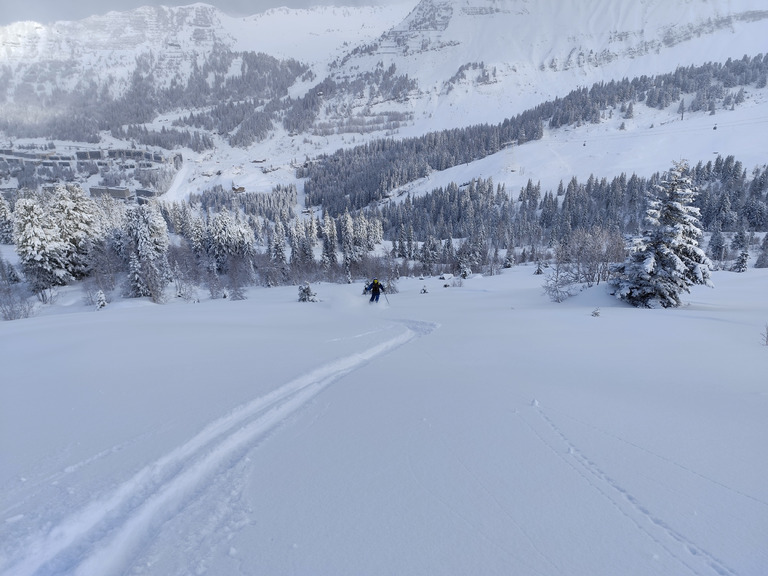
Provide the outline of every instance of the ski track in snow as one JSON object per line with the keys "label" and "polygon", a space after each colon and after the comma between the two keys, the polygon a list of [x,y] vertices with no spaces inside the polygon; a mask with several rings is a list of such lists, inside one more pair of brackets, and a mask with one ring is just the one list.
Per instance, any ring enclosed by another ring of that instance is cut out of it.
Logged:
{"label": "ski track in snow", "polygon": [[[736,571],[676,530],[649,509],[635,496],[607,473],[574,444],[556,423],[543,410],[538,401],[534,400],[531,405],[540,419],[565,445],[567,449],[557,448],[520,412],[516,413],[543,445],[578,474],[612,506],[641,532],[673,558],[690,574],[698,575],[706,572],[699,567],[702,562],[708,569],[718,576],[739,576]],[[688,558],[682,556],[671,546],[672,542],[681,546],[691,554]]]}
{"label": "ski track in snow", "polygon": [[0,559],[6,563],[0,567],[1,576],[100,575],[121,574],[139,550],[146,545],[163,524],[178,514],[219,475],[235,467],[256,441],[278,426],[332,383],[377,357],[390,352],[417,337],[427,335],[437,326],[429,323],[404,321],[405,329],[401,334],[370,348],[324,365],[234,410],[227,415],[212,422],[190,440],[140,471],[120,486],[109,496],[89,504],[43,534],[36,535],[24,545],[21,557]]}

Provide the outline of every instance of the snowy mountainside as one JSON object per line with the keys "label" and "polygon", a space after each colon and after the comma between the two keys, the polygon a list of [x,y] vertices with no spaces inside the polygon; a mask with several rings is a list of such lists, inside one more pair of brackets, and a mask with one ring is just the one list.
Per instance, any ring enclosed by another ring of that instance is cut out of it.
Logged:
{"label": "snowy mountainside", "polygon": [[[661,0],[595,0],[563,3],[558,0],[423,0],[417,4],[398,3],[388,7],[317,7],[307,10],[275,9],[246,18],[230,17],[214,7],[199,3],[183,7],[147,7],[46,26],[24,21],[0,29],[0,64],[14,67],[5,91],[9,100],[19,83],[28,82],[36,92],[94,81],[99,86],[132,76],[137,56],[151,54],[153,81],[159,85],[187,76],[193,61],[217,49],[250,50],[311,64],[319,81],[329,72],[334,79],[359,78],[382,65],[416,81],[418,87],[402,102],[382,102],[341,93],[331,105],[365,108],[378,105],[414,113],[416,134],[470,120],[495,121],[586,84],[625,77],[671,72],[675,67],[762,53],[761,39],[768,35],[768,11],[760,0],[665,2]],[[438,116],[430,123],[429,114]]]}
{"label": "snowy mountainside", "polygon": [[[259,53],[300,62],[309,72],[293,74],[284,92],[273,92],[271,103],[263,93],[231,93],[221,104],[243,105],[263,99],[257,115],[272,107],[263,131],[246,144],[232,143],[241,125],[226,129],[187,124],[183,126],[208,131],[215,146],[202,152],[183,149],[186,162],[167,192],[176,199],[216,184],[268,192],[274,184],[295,182],[294,163],[379,138],[401,138],[483,123],[493,124],[592,83],[674,72],[675,68],[762,54],[762,39],[768,35],[768,13],[760,0],[691,0],[684,2],[597,0],[560,2],[556,0],[414,0],[384,7],[316,7],[304,10],[281,8],[242,18],[231,17],[211,6],[199,3],[180,8],[145,8],[45,26],[23,21],[0,29],[0,110],[8,118],[21,111],[25,120],[53,115],[53,106],[66,99],[57,97],[50,107],[32,111],[28,96],[74,91],[78,113],[93,105],[88,98],[97,92],[115,97],[130,88],[138,75],[159,90],[188,81],[201,61],[215,69],[217,55],[226,51]],[[215,98],[198,102],[188,96],[137,122],[157,132],[171,127],[185,114],[209,111]],[[619,137],[632,138],[650,127],[675,120],[674,108],[659,114],[641,113]],[[749,113],[765,117],[765,98],[758,89],[748,93]],[[714,148],[727,155],[755,149],[746,140],[733,141]],[[242,73],[243,58],[232,58],[217,74],[226,79]],[[285,116],[311,108],[308,121],[296,128],[286,126]],[[119,135],[102,130],[99,147],[125,147]],[[572,177],[571,173],[554,174],[542,156],[539,170],[555,181]],[[588,135],[574,135],[588,127],[573,127],[569,137],[579,142]],[[666,157],[648,163],[662,170],[671,160]],[[555,166],[576,166],[580,163],[560,159]],[[702,129],[711,129],[709,121],[701,119]],[[610,122],[610,130],[617,130],[619,122]],[[702,158],[680,153],[695,162]],[[631,166],[617,168],[631,173]],[[77,142],[61,142],[76,148]]]}
{"label": "snowy mountainside", "polygon": [[[221,26],[218,11],[209,6],[200,4],[181,8],[145,7],[126,12],[113,12],[72,22],[64,21],[48,26],[32,22],[21,22],[0,29],[0,61],[15,68],[15,85],[31,73],[36,81],[36,90],[73,87],[80,82],[93,79],[99,86],[110,83],[110,77],[123,81],[132,74],[138,56],[150,52],[157,55],[155,81],[163,83],[182,71],[183,63],[198,53],[202,53],[231,44],[232,40]],[[34,70],[42,70],[35,79]]]}
{"label": "snowy mountainside", "polygon": [[186,77],[192,62],[218,49],[261,52],[280,58],[290,58],[310,63],[329,55],[333,56],[346,44],[364,41],[379,34],[402,17],[406,10],[400,4],[389,7],[317,7],[309,9],[275,9],[246,18],[230,17],[211,5],[198,3],[183,7],[148,6],[125,12],[115,11],[77,21],[64,21],[48,26],[33,22],[20,22],[0,28],[0,64],[12,67],[14,72],[6,95],[12,99],[14,88],[22,82],[37,79],[35,90],[72,87],[86,80],[94,80],[98,86],[108,82],[109,76],[124,80],[132,76],[138,55],[153,54],[153,79],[162,86],[177,76]]}
{"label": "snowy mountainside", "polygon": [[712,2],[705,0],[681,2],[618,0],[593,0],[585,2],[550,0],[422,0],[402,22],[385,33],[376,43],[346,56],[335,75],[340,76],[383,62],[385,68],[394,63],[399,73],[419,80],[419,93],[409,95],[409,108],[422,113],[414,132],[425,132],[425,123],[432,130],[469,121],[494,122],[585,85],[603,81],[672,72],[675,67],[701,64],[763,53],[761,40],[768,32],[768,9],[759,1]]}
{"label": "snowy mountainside", "polygon": [[222,14],[222,21],[234,40],[233,49],[260,51],[284,59],[292,58],[317,67],[317,75],[321,76],[329,62],[359,44],[368,42],[376,38],[407,15],[413,3],[404,0],[383,6],[354,7],[350,6],[317,6],[307,9],[276,8],[245,18],[233,18]]}

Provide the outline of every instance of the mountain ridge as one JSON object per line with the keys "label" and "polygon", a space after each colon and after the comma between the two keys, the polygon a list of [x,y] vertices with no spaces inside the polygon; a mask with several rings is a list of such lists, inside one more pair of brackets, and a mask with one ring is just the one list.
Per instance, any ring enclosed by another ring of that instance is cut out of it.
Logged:
{"label": "mountain ridge", "polygon": [[[274,9],[246,18],[232,18],[210,4],[198,3],[180,7],[143,7],[124,12],[115,11],[73,22],[58,22],[48,27],[27,21],[0,28],[0,65],[15,65],[20,74],[26,67],[54,61],[77,62],[86,75],[97,77],[92,69],[108,65],[114,75],[121,66],[130,72],[131,58],[149,51],[167,64],[188,55],[209,53],[218,49],[249,50],[310,63],[336,57],[327,72],[334,76],[351,75],[355,69],[372,69],[380,60],[386,67],[394,62],[399,72],[417,78],[425,94],[438,82],[443,90],[462,65],[477,63],[495,69],[496,79],[514,77],[521,81],[510,83],[518,88],[538,76],[539,83],[553,72],[574,72],[584,83],[598,78],[602,67],[614,78],[621,67],[610,65],[627,60],[642,74],[670,71],[668,60],[663,70],[651,64],[655,57],[683,43],[701,44],[717,32],[731,32],[730,42],[714,43],[701,51],[701,62],[675,62],[680,65],[702,63],[709,53],[712,61],[749,54],[742,37],[758,36],[757,31],[768,31],[768,12],[755,0],[722,3],[697,0],[681,3],[598,0],[566,6],[553,0],[533,3],[526,0],[420,0],[401,18],[405,4],[389,11],[374,7],[320,7],[309,9]],[[332,35],[336,31],[337,46],[323,45],[326,59],[312,53],[312,37]],[[362,22],[368,33],[355,36],[344,22]],[[181,66],[170,66],[166,77],[190,72]],[[290,41],[292,27],[303,36]],[[315,72],[321,79],[326,71],[316,67]],[[105,58],[104,52],[111,52],[113,59]],[[333,54],[346,46],[346,53]],[[10,80],[5,97],[14,82]]]}

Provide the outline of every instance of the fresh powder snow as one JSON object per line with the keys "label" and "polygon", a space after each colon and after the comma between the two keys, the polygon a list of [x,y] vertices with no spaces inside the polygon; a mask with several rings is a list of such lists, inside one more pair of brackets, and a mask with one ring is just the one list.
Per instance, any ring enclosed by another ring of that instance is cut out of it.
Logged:
{"label": "fresh powder snow", "polygon": [[[399,279],[398,290],[370,306],[359,282],[350,285],[312,284],[318,303],[299,303],[296,286],[248,289],[246,300],[173,301],[160,306],[143,299],[117,299],[99,311],[85,304],[80,286],[61,288],[54,304],[40,307],[32,318],[0,323],[0,576],[60,575],[317,574],[350,575],[432,574],[643,576],[763,576],[768,565],[768,333],[768,272],[750,267],[745,273],[714,272],[714,288],[694,287],[677,310],[637,310],[619,301],[600,283],[557,305],[547,298],[533,266],[517,266],[495,276],[442,280],[435,277]],[[732,110],[684,115],[636,106],[634,119],[606,118],[599,124],[545,132],[544,138],[410,184],[404,189],[415,195],[452,182],[491,177],[513,194],[530,179],[553,191],[560,181],[662,172],[680,158],[693,163],[731,154],[749,171],[764,163],[768,145],[766,89],[749,89],[746,103]],[[570,38],[557,36],[555,45],[529,43],[536,57],[518,72],[498,67],[507,91],[463,87],[416,110],[429,123],[404,127],[399,136],[479,122],[497,122],[545,99],[570,92],[579,73],[537,68],[536,61],[571,48]],[[276,183],[294,182],[291,160],[352,145],[350,137],[310,138],[306,147],[277,137],[246,151],[221,145],[214,154],[190,154],[164,200],[179,200],[215,184],[241,184],[266,193]],[[676,44],[636,71],[640,59],[616,61],[605,72],[587,67],[581,82],[673,71],[675,66],[754,54],[752,36],[725,28],[710,36],[711,53]],[[290,57],[311,58],[320,70],[354,30],[353,41],[373,40],[386,28],[344,19],[343,29],[332,28],[339,9],[327,8],[301,16],[322,22],[324,33],[298,46],[274,34],[260,36]],[[279,9],[266,18],[226,20],[232,31],[291,19]],[[408,11],[393,7],[382,12],[388,27]],[[277,170],[265,174],[251,163],[265,157]],[[4,259],[15,261],[13,246],[0,246]],[[539,20],[519,32],[534,35]],[[739,5],[763,9],[757,0]],[[206,177],[213,165],[223,174]]]}
{"label": "fresh powder snow", "polygon": [[518,266],[495,276],[445,280],[434,277],[400,279],[397,293],[370,305],[361,284],[313,284],[319,303],[299,303],[296,287],[251,288],[245,301],[209,300],[153,305],[144,300],[119,300],[98,311],[83,304],[79,288],[63,289],[56,304],[31,319],[0,323],[0,350],[5,384],[0,388],[0,531],[0,574],[423,574],[760,575],[768,562],[768,459],[768,386],[765,378],[768,271],[715,272],[716,288],[694,287],[677,310],[640,310],[621,303],[601,283],[558,305],[546,298],[534,266]]}

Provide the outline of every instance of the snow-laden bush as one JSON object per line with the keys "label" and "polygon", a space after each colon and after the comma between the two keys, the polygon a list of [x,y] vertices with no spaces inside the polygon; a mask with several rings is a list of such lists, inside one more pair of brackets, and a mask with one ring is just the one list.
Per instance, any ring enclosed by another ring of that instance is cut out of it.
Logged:
{"label": "snow-laden bush", "polygon": [[317,302],[316,293],[312,291],[309,282],[305,282],[305,284],[299,286],[298,290],[299,294],[298,301],[301,302]]}

